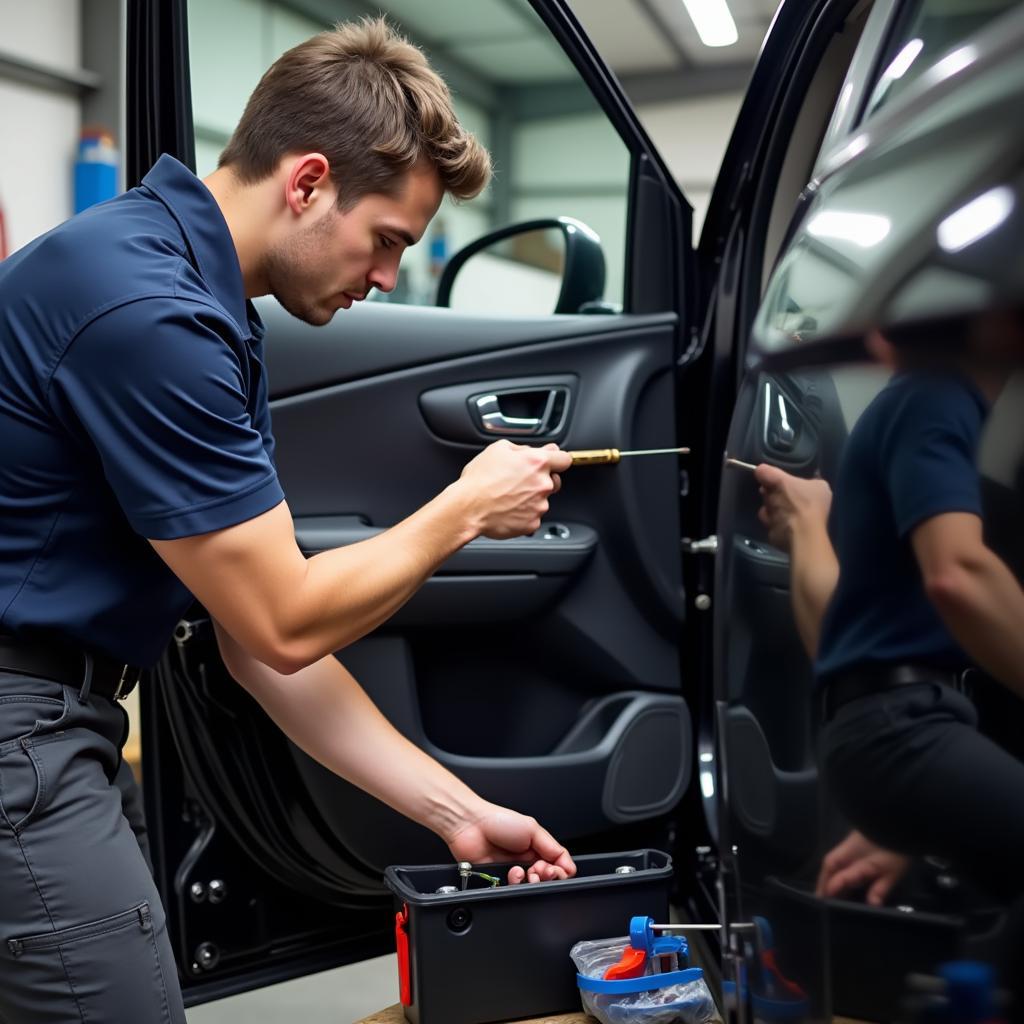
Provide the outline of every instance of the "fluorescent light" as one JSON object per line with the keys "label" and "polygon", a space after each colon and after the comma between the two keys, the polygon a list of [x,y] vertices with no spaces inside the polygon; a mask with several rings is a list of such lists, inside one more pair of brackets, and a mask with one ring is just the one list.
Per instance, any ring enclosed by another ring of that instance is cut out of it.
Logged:
{"label": "fluorescent light", "polygon": [[703,763],[713,763],[713,754],[710,752],[702,752],[699,756],[699,760]]}
{"label": "fluorescent light", "polygon": [[887,217],[875,214],[825,210],[815,215],[808,224],[807,230],[812,236],[838,239],[851,242],[865,248],[871,247],[882,241],[888,234],[891,227],[891,221]]}
{"label": "fluorescent light", "polygon": [[991,232],[1005,220],[1013,208],[1014,198],[1012,191],[1007,186],[998,186],[977,197],[944,219],[938,226],[937,235],[940,246],[947,252],[955,254]]}
{"label": "fluorescent light", "polygon": [[714,775],[709,771],[700,771],[700,778],[701,790],[704,797],[709,799],[713,797],[715,793]]}
{"label": "fluorescent light", "polygon": [[834,169],[857,157],[868,148],[870,140],[867,132],[861,132],[841,148],[829,161],[829,170]]}
{"label": "fluorescent light", "polygon": [[847,82],[842,89],[836,108],[835,120],[838,122],[846,113],[846,109],[852,97],[853,89],[853,82]]}
{"label": "fluorescent light", "polygon": [[738,32],[726,0],[682,0],[704,45],[711,47],[721,47],[735,44],[738,40]]}
{"label": "fluorescent light", "polygon": [[973,45],[966,45],[954,51],[937,63],[934,69],[938,76],[943,79],[952,76],[970,65],[977,59],[977,51]]}
{"label": "fluorescent light", "polygon": [[923,40],[916,38],[909,41],[894,59],[881,77],[890,81],[902,78],[920,53],[924,45]]}
{"label": "fluorescent light", "polygon": [[879,105],[893,82],[902,78],[922,51],[924,44],[921,39],[916,38],[909,41],[896,56],[880,77],[871,97],[869,108],[873,109]]}

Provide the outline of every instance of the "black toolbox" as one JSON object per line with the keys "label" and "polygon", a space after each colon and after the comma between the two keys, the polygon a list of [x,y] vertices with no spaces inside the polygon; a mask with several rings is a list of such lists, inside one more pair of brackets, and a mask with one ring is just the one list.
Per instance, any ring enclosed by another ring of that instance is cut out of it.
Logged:
{"label": "black toolbox", "polygon": [[[577,941],[627,935],[631,917],[640,914],[667,921],[672,868],[671,856],[656,850],[646,849],[627,852],[576,857],[577,876],[566,880],[509,886],[503,883],[510,865],[473,866],[503,880],[497,889],[475,875],[463,891],[457,865],[388,867],[384,879],[396,898],[396,939],[399,955],[400,993],[407,1020],[415,1024],[483,1024],[578,1010],[581,1004],[569,950]],[[442,886],[457,887],[456,892],[436,893]]]}

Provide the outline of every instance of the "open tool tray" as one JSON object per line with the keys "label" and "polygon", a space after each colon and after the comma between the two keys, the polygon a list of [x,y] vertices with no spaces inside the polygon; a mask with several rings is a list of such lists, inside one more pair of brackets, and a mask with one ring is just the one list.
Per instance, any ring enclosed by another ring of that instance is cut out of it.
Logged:
{"label": "open tool tray", "polygon": [[[580,1005],[575,969],[568,952],[578,940],[627,935],[630,919],[639,914],[666,921],[672,870],[671,857],[657,850],[646,850],[576,857],[577,876],[566,880],[493,888],[474,875],[465,890],[437,895],[440,886],[461,886],[457,865],[389,867],[384,878],[397,899],[396,936],[399,952],[400,991],[407,1020],[415,1024],[478,1024],[578,1010]],[[504,880],[510,865],[485,865],[482,870]],[[633,867],[633,873],[616,874],[618,867]]]}

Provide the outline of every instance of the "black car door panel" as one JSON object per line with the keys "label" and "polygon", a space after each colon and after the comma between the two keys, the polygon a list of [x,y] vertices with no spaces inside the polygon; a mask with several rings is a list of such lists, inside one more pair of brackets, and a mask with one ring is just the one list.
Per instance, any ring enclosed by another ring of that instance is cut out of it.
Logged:
{"label": "black car door panel", "polygon": [[284,330],[289,338],[287,348],[276,347],[267,355],[271,362],[271,398],[280,398],[317,388],[459,357],[552,342],[587,335],[598,341],[606,335],[620,335],[624,326],[665,327],[678,322],[674,313],[657,313],[641,315],[488,316],[445,309],[371,301],[347,310],[327,329],[335,333],[334,344],[324,344],[324,330],[293,319],[274,301],[263,299],[256,303],[271,340]]}
{"label": "black car door panel", "polygon": [[[594,551],[598,540],[596,532],[586,524],[551,521],[530,537],[500,541],[478,538],[443,563],[433,577],[389,620],[391,626],[428,625],[510,621],[541,613],[561,592]],[[305,517],[295,520],[296,535],[300,548],[308,555],[368,539],[382,532],[382,528],[369,526],[360,517]]]}
{"label": "black car door panel", "polygon": [[[530,756],[471,756],[449,752],[429,740],[418,707],[420,699],[410,645],[393,637],[373,637],[343,654],[343,662],[358,674],[365,689],[386,714],[410,738],[475,789],[497,803],[520,807],[545,822],[557,819],[564,835],[586,836],[623,824],[667,813],[680,799],[689,781],[692,748],[690,716],[685,701],[677,695],[628,690],[591,703],[553,748]],[[334,775],[292,745],[299,774],[323,815],[323,820],[346,849],[364,863],[379,871],[395,860],[398,849],[415,863],[442,862],[450,857],[441,841]],[[465,708],[449,712],[465,723]]]}
{"label": "black car door panel", "polygon": [[[777,870],[798,868],[811,854],[818,839],[811,666],[796,631],[790,597],[789,555],[770,544],[756,515],[761,501],[753,475],[745,469],[725,470],[719,512],[720,555],[718,593],[731,609],[728,622],[719,625],[716,697],[722,746],[728,751],[728,816],[734,841],[745,839],[755,844],[762,863]],[[828,373],[780,374],[751,373],[742,386],[728,442],[729,454],[750,464],[767,462],[799,476],[832,478],[847,429],[836,388]]]}
{"label": "black car door panel", "polygon": [[[428,324],[420,329],[426,366],[395,369],[387,341],[360,324],[335,324],[322,330],[318,342],[325,354],[340,346],[362,353],[363,365],[376,350],[385,369],[342,383],[308,384],[305,391],[271,400],[278,466],[293,517],[355,515],[374,527],[394,525],[457,478],[465,462],[488,442],[481,436],[476,446],[440,440],[426,424],[421,411],[422,396],[450,386],[524,377],[558,381],[571,371],[578,378],[568,430],[559,443],[565,448],[655,448],[673,442],[666,434],[674,421],[674,317],[619,317],[619,330],[611,332],[603,318],[552,318],[548,327],[555,340],[510,346],[479,354],[444,359],[447,330],[435,341]],[[670,457],[630,460],[615,466],[577,469],[566,474],[562,491],[553,501],[551,519],[590,525],[599,533],[601,553],[612,562],[618,590],[640,605],[652,636],[645,644],[663,648],[669,661],[676,663],[674,631],[683,617],[679,559],[665,556],[678,551],[679,462]],[[279,367],[291,363],[293,340],[305,334],[304,325],[282,321],[268,331],[267,362],[272,394],[278,394]],[[496,322],[481,319],[473,335],[494,337],[502,329]],[[609,612],[616,606],[616,593],[606,591],[604,604]],[[333,380],[332,367],[324,365],[324,380]]]}
{"label": "black car door panel", "polygon": [[[489,799],[533,814],[569,843],[626,823],[656,819],[672,810],[689,784],[693,730],[680,676],[676,635],[683,615],[678,520],[679,463],[674,455],[569,470],[541,529],[531,537],[501,541],[479,538],[454,555],[381,630],[338,654],[394,725]],[[303,390],[271,399],[277,462],[301,548],[308,554],[368,538],[402,519],[457,477],[463,464],[490,439],[461,444],[439,438],[423,415],[423,395],[453,394],[470,424],[465,398],[482,383],[537,381],[566,387],[569,399],[563,447],[662,447],[674,415],[674,323],[672,318],[619,318],[615,331],[606,318],[551,318],[547,342],[536,336],[473,354],[436,358],[452,335],[421,328],[424,364],[397,369],[388,342],[376,328],[388,319],[377,312],[370,319],[342,318],[317,335],[321,352],[343,347],[363,353],[363,375],[338,383],[331,358],[324,358],[319,382],[308,375]],[[255,757],[277,763],[273,748],[287,749],[303,799],[326,840],[371,873],[391,863],[444,858],[441,842],[319,766],[295,747],[257,725],[260,742],[233,752],[237,802],[250,802],[247,762]],[[269,313],[266,358],[272,394],[305,326]],[[218,671],[208,639],[206,654],[190,655],[193,680]],[[214,774],[223,769],[215,752],[193,751],[193,770]],[[239,816],[235,839],[247,845],[254,822]],[[496,326],[484,318],[471,334],[494,339]],[[300,874],[294,854],[277,851]],[[384,367],[378,372],[368,365],[369,353]]]}
{"label": "black car door panel", "polygon": [[[337,654],[396,728],[490,800],[532,814],[572,848],[611,829],[664,821],[690,786],[694,732],[676,645],[683,611],[679,542],[680,462],[671,455],[570,470],[535,536],[502,541],[479,538],[451,557],[409,602],[379,630]],[[295,521],[297,541],[307,554],[365,539],[399,521],[453,480],[487,438],[468,445],[439,438],[423,416],[422,395],[501,381],[566,382],[571,398],[562,447],[660,447],[673,442],[675,325],[672,317],[551,318],[547,341],[535,331],[499,346],[497,324],[482,319],[469,334],[491,340],[485,351],[436,357],[452,334],[425,321],[421,365],[396,367],[383,325],[391,309],[361,319],[344,316],[316,336],[323,358],[319,380],[312,375],[313,353],[301,391],[278,389],[304,325],[269,314],[266,350],[278,468]],[[163,770],[151,785],[164,807],[187,807],[188,821],[160,844],[176,905],[171,915],[182,963],[194,962],[198,944],[239,949],[239,969],[250,977],[259,942],[241,938],[223,915],[197,911],[188,895],[195,882],[216,874],[268,912],[249,928],[261,942],[296,943],[307,966],[320,927],[327,947],[352,931],[361,909],[381,900],[380,871],[390,863],[440,862],[450,856],[440,840],[314,762],[282,735],[222,668],[208,621],[197,607],[160,668],[164,721],[150,704],[147,727],[177,745],[185,777]],[[210,974],[200,965],[186,979],[195,999],[235,987],[229,959]],[[361,375],[340,374],[331,354],[340,348],[362,353]],[[348,909],[341,931],[307,902]],[[240,849],[266,873],[240,870]]]}

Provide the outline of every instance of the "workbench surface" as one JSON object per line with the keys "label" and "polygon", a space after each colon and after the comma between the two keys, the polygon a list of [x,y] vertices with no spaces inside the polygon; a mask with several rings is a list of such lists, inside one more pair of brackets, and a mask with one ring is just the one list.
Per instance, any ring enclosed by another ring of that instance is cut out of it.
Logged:
{"label": "workbench surface", "polygon": [[[596,1024],[595,1019],[580,1012],[552,1016],[548,1016],[517,1021],[516,1024]],[[355,1023],[357,1024],[406,1024],[401,1005],[397,1004],[391,1007],[373,1014]]]}
{"label": "workbench surface", "polygon": [[[522,1020],[515,1022],[515,1024],[598,1024],[593,1018],[580,1012]],[[389,1008],[370,1015],[354,1024],[406,1024],[401,1005],[397,1004]],[[835,1017],[832,1024],[862,1024],[864,1023],[845,1018]]]}

